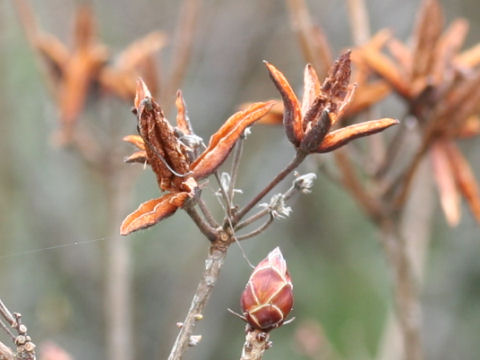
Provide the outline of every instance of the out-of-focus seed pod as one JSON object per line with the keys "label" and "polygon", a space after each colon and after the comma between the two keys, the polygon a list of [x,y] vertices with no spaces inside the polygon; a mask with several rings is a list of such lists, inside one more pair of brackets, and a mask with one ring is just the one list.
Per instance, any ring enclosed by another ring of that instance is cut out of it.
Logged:
{"label": "out-of-focus seed pod", "polygon": [[290,275],[287,270],[286,262],[278,246],[268,254],[268,256],[257,265],[252,274],[241,297],[241,307],[244,315],[248,323],[255,329],[265,331],[269,331],[282,325],[285,319],[291,310],[293,305],[293,288]]}

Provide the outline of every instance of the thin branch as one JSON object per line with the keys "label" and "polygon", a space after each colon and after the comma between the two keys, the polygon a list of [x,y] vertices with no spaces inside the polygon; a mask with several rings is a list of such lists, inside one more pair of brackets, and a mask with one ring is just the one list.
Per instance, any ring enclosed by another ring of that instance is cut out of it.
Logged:
{"label": "thin branch", "polygon": [[15,318],[2,301],[0,298],[0,315],[8,322],[10,326],[15,328],[17,325]]}
{"label": "thin branch", "polygon": [[203,214],[205,219],[211,227],[216,228],[217,228],[221,225],[218,224],[209,210],[205,202],[202,198],[199,198],[197,202],[202,213]]}
{"label": "thin branch", "polygon": [[268,220],[262,225],[258,228],[248,233],[241,235],[239,235],[235,238],[239,241],[245,240],[253,237],[258,235],[264,231],[273,223],[274,219],[273,215],[270,214],[270,216]]}
{"label": "thin branch", "polygon": [[0,327],[4,328],[3,329],[11,339],[14,342],[16,337],[7,325],[0,319]]}
{"label": "thin branch", "polygon": [[[268,207],[266,207],[256,213],[243,221],[239,222],[235,227],[235,230],[239,230],[253,223],[262,218],[266,215],[269,214],[270,210]],[[295,193],[296,193],[297,188],[295,186],[291,186],[283,195],[285,201],[289,200],[293,195]]]}
{"label": "thin branch", "polygon": [[230,201],[231,205],[233,205],[234,192],[237,180],[238,173],[240,162],[241,157],[243,152],[244,138],[244,136],[241,136],[239,140],[237,141],[234,156],[232,161],[232,165],[230,175],[231,176],[230,185],[228,190],[228,194]]}
{"label": "thin branch", "polygon": [[422,359],[422,350],[420,332],[420,306],[417,287],[412,269],[411,261],[408,254],[406,241],[393,224],[387,224],[383,229],[383,241],[388,259],[393,271],[394,281],[394,295],[396,310],[396,315],[402,334],[404,354],[404,358],[410,360],[418,360]]}
{"label": "thin branch", "polygon": [[377,170],[376,170],[374,175],[376,179],[382,178],[389,170],[394,163],[403,142],[404,138],[406,134],[405,117],[403,117],[399,124],[396,132],[387,149],[385,156]]}
{"label": "thin branch", "polygon": [[233,226],[237,223],[266,195],[281,181],[295,169],[305,158],[306,154],[298,151],[294,158],[275,178],[242,209],[236,214],[233,220]]}
{"label": "thin branch", "polygon": [[[202,319],[204,310],[208,300],[219,276],[220,271],[227,253],[228,236],[224,233],[226,239],[222,240],[221,236],[214,242],[205,261],[205,269],[196,291],[184,322],[182,323],[180,331],[173,346],[170,354],[167,360],[180,360],[191,342],[191,337],[195,326],[198,321]],[[222,243],[227,246],[218,246],[218,243]]]}
{"label": "thin branch", "polygon": [[212,242],[217,238],[218,234],[217,235],[217,230],[210,225],[203,219],[194,207],[194,205],[184,207],[185,210],[195,223],[203,234]]}
{"label": "thin branch", "polygon": [[172,103],[171,99],[179,87],[185,75],[191,56],[192,49],[194,44],[195,31],[200,7],[200,0],[185,0],[182,5],[179,18],[177,22],[177,28],[176,33],[174,54],[172,58],[171,65],[170,76],[167,83],[161,98],[164,105],[164,111],[168,114],[170,104]]}
{"label": "thin branch", "polygon": [[214,175],[219,185],[220,191],[220,193],[225,203],[226,210],[227,216],[231,218],[232,205],[230,199],[227,194],[227,189],[225,189],[219,175],[218,176],[218,171],[215,171]]}
{"label": "thin branch", "polygon": [[380,203],[366,191],[363,185],[359,180],[344,149],[338,149],[334,154],[337,166],[342,174],[342,183],[361,207],[370,217],[377,224],[384,215],[384,212]]}

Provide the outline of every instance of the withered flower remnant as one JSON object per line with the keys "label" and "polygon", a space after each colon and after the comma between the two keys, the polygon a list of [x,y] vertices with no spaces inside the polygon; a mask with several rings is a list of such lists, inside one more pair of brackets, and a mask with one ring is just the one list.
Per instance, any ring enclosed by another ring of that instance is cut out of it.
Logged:
{"label": "withered flower remnant", "polygon": [[188,139],[195,139],[187,114],[181,92],[177,92],[177,127],[173,128],[165,117],[162,110],[152,97],[145,83],[140,78],[137,82],[137,88],[135,100],[135,108],[138,121],[139,135],[130,135],[123,139],[135,145],[139,150],[127,158],[127,162],[142,162],[150,165],[157,178],[157,182],[161,191],[167,191],[165,195],[141,204],[138,209],[126,217],[121,226],[120,233],[126,235],[134,231],[152,226],[162,219],[172,214],[186,203],[187,199],[193,199],[199,189],[197,181],[213,173],[225,160],[235,143],[247,127],[251,125],[270,110],[273,102],[261,102],[253,104],[248,108],[231,116],[210,139],[208,146],[197,156],[199,144],[192,144]]}
{"label": "withered flower remnant", "polygon": [[354,139],[376,133],[398,123],[397,120],[387,118],[365,122],[344,127],[336,130],[331,129],[342,117],[353,96],[355,89],[355,85],[350,84],[351,64],[349,51],[339,57],[330,70],[327,77],[321,85],[315,71],[311,65],[307,64],[304,74],[304,92],[302,102],[298,100],[292,88],[283,74],[274,66],[266,61],[266,66],[275,85],[281,94],[284,106],[283,121],[287,136],[297,149],[306,154],[316,152],[320,153],[332,151]]}
{"label": "withered flower remnant", "polygon": [[290,275],[287,269],[286,262],[278,246],[264,259],[255,267],[241,296],[241,307],[246,320],[251,327],[255,329],[267,332],[282,325],[288,315],[292,309],[293,305],[293,287]]}
{"label": "withered flower remnant", "polygon": [[[387,45],[390,55],[383,53],[381,49],[365,46],[356,51],[356,58],[390,84],[393,90],[407,102],[411,113],[418,119],[419,129],[423,135],[422,146],[408,175],[413,174],[419,158],[426,154],[430,156],[433,166],[433,173],[439,192],[441,205],[448,223],[453,227],[460,222],[460,195],[465,198],[475,218],[480,222],[480,191],[470,166],[455,144],[456,139],[480,135],[480,119],[477,115],[480,111],[480,48],[478,44],[470,49],[460,52],[468,31],[468,22],[464,19],[455,19],[444,32],[444,21],[443,10],[438,0],[423,0],[418,15],[411,48],[395,38],[388,39]],[[406,187],[399,197],[398,203],[405,201]]]}
{"label": "withered flower remnant", "polygon": [[36,26],[32,10],[25,0],[16,0],[18,11],[31,45],[40,55],[46,66],[49,84],[58,104],[60,115],[61,128],[56,141],[63,145],[71,141],[76,123],[78,117],[84,109],[88,98],[95,89],[100,89],[106,93],[112,94],[126,100],[130,100],[135,94],[135,80],[139,76],[149,77],[149,81],[153,87],[157,77],[154,61],[153,54],[166,44],[166,37],[163,33],[155,31],[134,42],[115,58],[110,55],[107,47],[99,42],[97,38],[97,27],[91,7],[84,5],[77,9],[74,22],[73,43],[71,48],[64,44],[55,36],[45,32]]}

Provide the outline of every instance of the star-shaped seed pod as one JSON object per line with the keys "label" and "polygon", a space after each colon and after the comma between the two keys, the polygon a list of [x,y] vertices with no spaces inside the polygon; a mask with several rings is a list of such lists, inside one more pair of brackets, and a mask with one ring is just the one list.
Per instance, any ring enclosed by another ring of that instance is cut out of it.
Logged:
{"label": "star-shaped seed pod", "polygon": [[299,101],[284,75],[270,63],[266,62],[266,66],[275,85],[281,94],[284,106],[283,121],[287,136],[297,149],[306,154],[316,152],[320,153],[332,151],[354,139],[376,133],[398,123],[397,120],[386,118],[365,122],[344,127],[336,130],[331,130],[343,116],[353,96],[356,86],[350,83],[351,65],[350,52],[348,51],[338,58],[331,68],[326,79],[321,84],[315,71],[311,65],[306,65],[304,73],[304,92],[302,102]]}
{"label": "star-shaped seed pod", "polygon": [[264,102],[254,103],[250,107],[231,116],[210,139],[208,146],[200,153],[201,142],[197,141],[186,113],[185,106],[181,92],[177,92],[177,128],[172,127],[164,115],[163,111],[153,98],[143,80],[138,80],[135,101],[135,109],[138,121],[138,127],[139,135],[132,135],[123,139],[135,145],[139,150],[125,160],[129,162],[143,162],[150,165],[157,178],[159,189],[167,193],[162,196],[148,201],[140,205],[138,209],[126,217],[121,226],[120,233],[126,235],[134,231],[152,226],[164,218],[172,214],[189,200],[194,198],[199,189],[197,181],[210,175],[222,164],[245,129],[267,113],[273,104],[272,102]]}
{"label": "star-shaped seed pod", "polygon": [[73,38],[73,43],[70,48],[53,35],[45,32],[36,26],[32,10],[24,0],[16,0],[17,8],[31,46],[37,51],[46,65],[47,79],[59,108],[61,128],[56,140],[62,145],[71,141],[78,116],[84,110],[88,97],[93,94],[93,90],[98,89],[126,100],[130,100],[135,94],[135,81],[138,76],[148,76],[149,83],[155,84],[157,76],[154,64],[153,54],[163,47],[166,43],[166,36],[160,32],[153,32],[134,42],[114,59],[109,54],[107,47],[97,41],[97,28],[91,7],[85,5],[78,8],[75,15]]}
{"label": "star-shaped seed pod", "polygon": [[[480,222],[480,201],[479,188],[469,164],[455,144],[455,140],[480,135],[480,119],[477,115],[480,111],[480,48],[478,44],[470,49],[460,52],[468,31],[468,22],[464,19],[455,19],[444,32],[444,21],[443,10],[438,0],[424,0],[418,13],[417,24],[412,35],[413,40],[411,48],[392,37],[386,43],[391,56],[384,53],[378,48],[362,47],[356,51],[356,59],[368,66],[391,85],[392,89],[407,102],[411,113],[418,119],[419,129],[423,134],[422,146],[417,158],[426,154],[430,156],[433,166],[433,173],[439,192],[442,207],[448,223],[453,227],[460,222],[460,196],[464,197],[476,219]],[[404,190],[398,201],[405,201]]]}

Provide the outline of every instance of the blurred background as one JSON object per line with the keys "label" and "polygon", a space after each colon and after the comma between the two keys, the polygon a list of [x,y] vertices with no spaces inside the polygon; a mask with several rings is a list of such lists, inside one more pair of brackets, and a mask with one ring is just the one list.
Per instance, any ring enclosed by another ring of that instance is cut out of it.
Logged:
{"label": "blurred background", "polygon": [[[37,59],[27,41],[11,1],[0,1],[0,297],[12,311],[20,311],[35,343],[54,341],[77,359],[105,359],[104,274],[108,217],[103,180],[80,159],[77,153],[52,146],[52,134],[58,127],[58,111],[45,85]],[[294,323],[272,332],[273,348],[267,352],[265,359],[373,359],[377,355],[391,303],[389,272],[374,228],[345,191],[320,175],[311,194],[296,197],[290,218],[280,220],[258,238],[241,243],[251,262],[258,263],[273,247],[280,246],[286,258],[295,289]],[[295,88],[301,89],[304,62],[283,1],[203,0],[191,60],[182,87],[195,132],[207,139],[241,103],[278,97],[261,60],[267,59],[282,70]],[[208,243],[182,211],[154,227],[119,240],[127,243],[131,259],[135,358],[166,359],[177,332],[175,322],[183,320],[203,267]],[[423,337],[427,359],[477,359],[480,352],[480,267],[479,228],[466,208],[459,227],[449,228],[435,203],[432,234],[422,291]],[[195,330],[204,336],[199,346],[187,352],[186,359],[238,359],[244,339],[244,323],[227,312],[227,307],[239,311],[239,298],[251,271],[236,245],[231,248],[203,320]],[[115,55],[136,39],[153,30],[161,30],[172,37],[180,11],[181,1],[97,1],[91,2],[99,28],[99,38]],[[295,155],[281,129],[257,125],[248,138],[238,183],[244,193],[237,198],[245,202]],[[401,40],[409,38],[419,1],[369,0],[368,5],[373,32],[388,26]],[[314,21],[322,26],[336,55],[352,44],[346,6],[344,1],[307,1]],[[30,0],[39,26],[71,45],[72,25],[77,2],[62,0]],[[136,123],[129,104],[110,98],[101,106],[93,104],[80,116],[80,122],[100,123],[102,110],[117,121],[121,137],[136,132]],[[463,16],[471,22],[466,47],[480,41],[480,5],[477,0],[443,1],[447,20]],[[128,201],[128,210],[159,194],[153,174],[133,165],[123,165],[137,180]],[[480,140],[461,146],[480,178]],[[219,217],[222,213],[214,194],[218,187],[212,179],[204,193]],[[393,98],[381,109],[384,116],[401,117],[401,108]],[[157,57],[158,66],[167,74],[172,47],[168,45]],[[310,159],[298,170],[302,173],[316,170],[315,160]],[[317,357],[306,355],[306,346],[322,345]],[[131,146],[122,143],[118,163],[131,152]],[[0,333],[0,340],[7,342],[6,334]]]}

